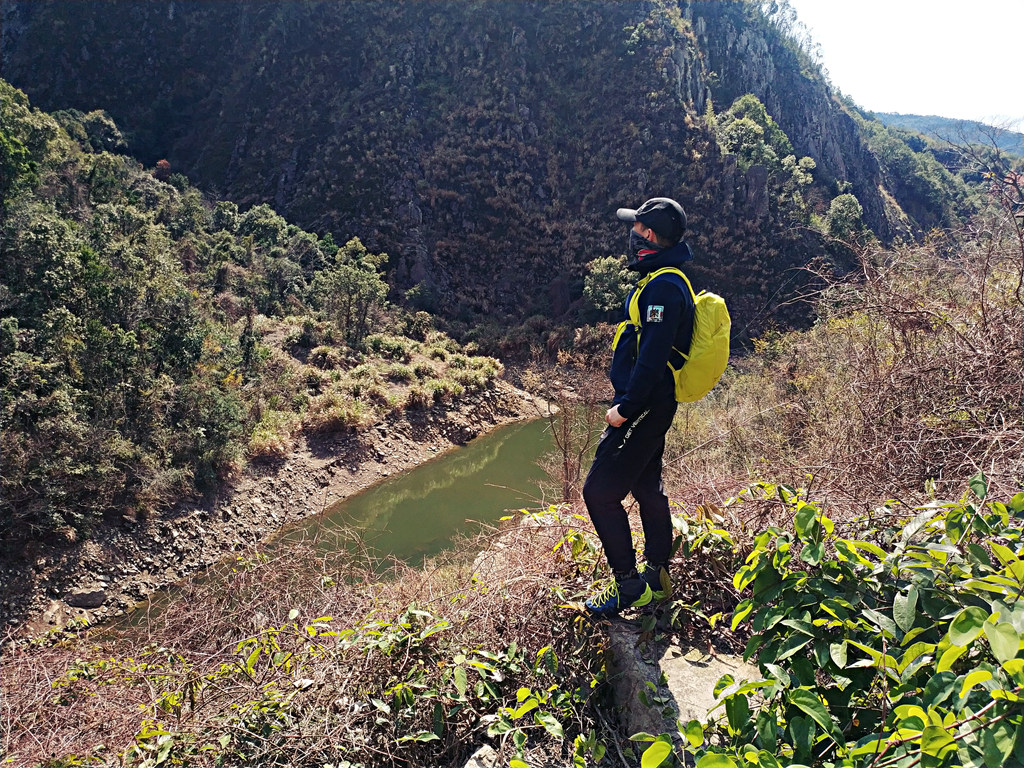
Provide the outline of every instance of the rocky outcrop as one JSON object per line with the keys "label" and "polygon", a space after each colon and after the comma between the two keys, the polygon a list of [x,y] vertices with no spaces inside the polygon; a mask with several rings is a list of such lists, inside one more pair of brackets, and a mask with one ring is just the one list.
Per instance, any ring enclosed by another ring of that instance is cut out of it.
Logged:
{"label": "rocky outcrop", "polygon": [[809,56],[794,49],[796,44],[760,15],[754,14],[742,3],[690,2],[688,8],[709,71],[717,73],[710,90],[716,109],[725,109],[737,98],[747,93],[755,95],[788,136],[799,156],[810,156],[817,164],[819,177],[848,183],[864,209],[864,220],[884,242],[896,235],[883,193],[884,185],[878,161],[869,150],[854,119],[839,102],[819,67],[809,62]]}
{"label": "rocky outcrop", "polygon": [[[679,721],[684,725],[693,718],[704,722],[717,703],[745,680],[761,680],[760,670],[737,657],[682,647],[666,639],[658,641],[646,637],[639,627],[629,622],[618,620],[609,625],[610,673],[621,723],[629,735],[643,732],[654,734],[666,733],[677,735]],[[736,682],[725,688],[717,698],[713,693],[719,678],[729,674]]]}

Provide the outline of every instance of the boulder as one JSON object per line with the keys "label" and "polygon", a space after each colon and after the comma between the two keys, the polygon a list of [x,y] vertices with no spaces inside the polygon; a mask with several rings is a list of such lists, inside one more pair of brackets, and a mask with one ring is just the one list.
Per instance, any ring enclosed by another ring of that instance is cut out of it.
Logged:
{"label": "boulder", "polygon": [[[666,641],[642,641],[640,628],[628,622],[616,621],[609,628],[610,676],[620,720],[627,733],[677,733],[677,719],[684,724],[692,719],[704,721],[720,699],[714,696],[715,683],[724,675],[731,674],[737,685],[745,680],[760,680],[761,676],[758,669],[737,657],[722,655],[713,655]],[[735,687],[728,687],[720,695],[727,695]]]}
{"label": "boulder", "polygon": [[72,607],[87,609],[95,609],[100,607],[107,601],[107,595],[105,591],[101,589],[94,589],[96,590],[73,592],[65,597],[65,602]]}

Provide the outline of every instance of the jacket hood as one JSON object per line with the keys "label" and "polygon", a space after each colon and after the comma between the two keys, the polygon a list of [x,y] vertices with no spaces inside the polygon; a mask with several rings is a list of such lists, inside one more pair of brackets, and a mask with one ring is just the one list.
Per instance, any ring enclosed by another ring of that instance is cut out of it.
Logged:
{"label": "jacket hood", "polygon": [[692,259],[693,255],[685,241],[680,241],[676,245],[657,251],[645,254],[637,261],[629,263],[629,268],[644,275],[665,267],[679,267],[686,262]]}

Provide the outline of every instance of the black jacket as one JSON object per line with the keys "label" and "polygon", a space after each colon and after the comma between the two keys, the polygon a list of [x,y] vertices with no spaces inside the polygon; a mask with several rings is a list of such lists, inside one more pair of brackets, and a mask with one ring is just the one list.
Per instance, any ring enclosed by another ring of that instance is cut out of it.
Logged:
{"label": "black jacket", "polygon": [[[657,402],[674,401],[674,381],[667,363],[673,346],[688,355],[694,320],[694,303],[689,291],[678,277],[663,275],[653,279],[643,288],[639,302],[641,329],[638,349],[635,330],[629,327],[621,336],[614,352],[610,372],[610,379],[615,391],[614,403],[619,405],[619,414],[629,420]],[[693,257],[686,243],[682,241],[676,245],[651,254],[633,267],[642,277],[666,266],[680,267]],[[626,320],[632,291],[626,302]]]}

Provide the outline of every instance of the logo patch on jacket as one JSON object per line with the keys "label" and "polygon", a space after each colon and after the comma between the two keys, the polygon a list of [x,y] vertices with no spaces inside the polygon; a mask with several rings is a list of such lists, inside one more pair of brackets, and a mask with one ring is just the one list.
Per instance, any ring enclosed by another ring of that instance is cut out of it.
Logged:
{"label": "logo patch on jacket", "polygon": [[659,323],[663,321],[664,315],[664,305],[650,305],[647,309],[646,318],[646,322],[653,323]]}

